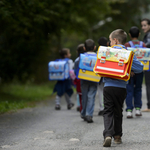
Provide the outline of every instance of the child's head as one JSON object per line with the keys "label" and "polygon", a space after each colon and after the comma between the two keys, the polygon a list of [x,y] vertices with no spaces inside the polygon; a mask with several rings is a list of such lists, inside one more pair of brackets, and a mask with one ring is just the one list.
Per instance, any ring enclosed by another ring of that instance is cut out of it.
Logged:
{"label": "child's head", "polygon": [[115,30],[111,33],[109,37],[110,41],[110,46],[111,46],[115,45],[120,44],[124,45],[126,42],[127,38],[127,34],[124,30],[120,29],[117,29]]}
{"label": "child's head", "polygon": [[100,46],[108,46],[108,41],[106,37],[100,37],[98,40],[99,47]]}
{"label": "child's head", "polygon": [[80,54],[85,52],[83,46],[84,48],[84,44],[79,44],[77,48],[77,55],[80,56]]}
{"label": "child's head", "polygon": [[60,50],[60,54],[61,58],[70,58],[71,56],[70,49],[66,48],[62,48],[64,49]]}
{"label": "child's head", "polygon": [[134,26],[130,28],[129,33],[130,37],[133,38],[138,38],[140,33],[140,31],[138,27]]}
{"label": "child's head", "polygon": [[149,31],[150,31],[150,20],[146,18],[144,18],[143,20],[142,18],[141,24],[143,32],[146,33]]}
{"label": "child's head", "polygon": [[96,48],[95,43],[92,39],[87,39],[85,42],[84,47],[85,51],[88,51],[86,52],[90,51],[94,51]]}

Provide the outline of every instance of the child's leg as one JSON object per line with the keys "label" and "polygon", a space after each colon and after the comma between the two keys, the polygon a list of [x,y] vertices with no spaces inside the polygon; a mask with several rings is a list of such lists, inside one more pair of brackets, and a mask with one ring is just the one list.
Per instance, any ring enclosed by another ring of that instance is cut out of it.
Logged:
{"label": "child's leg", "polygon": [[103,113],[104,121],[104,130],[103,132],[104,140],[107,136],[112,137],[114,133],[113,122],[113,114],[114,116],[113,107],[114,106],[112,97],[113,93],[112,92],[112,88],[110,87],[104,87],[103,91],[104,99],[104,115]]}
{"label": "child's leg", "polygon": [[103,83],[99,84],[101,85],[98,84],[98,90],[99,100],[99,104],[100,108],[99,106],[100,111],[103,111],[104,109],[103,95]]}
{"label": "child's leg", "polygon": [[132,113],[133,107],[133,103],[134,89],[134,83],[135,77],[130,77],[130,80],[126,87],[127,91],[126,103],[126,107],[127,105],[126,111],[131,111]]}
{"label": "child's leg", "polygon": [[123,116],[122,111],[123,113],[123,107],[124,101],[126,97],[126,95],[127,93],[125,88],[118,88],[114,91],[113,91],[116,95],[114,103],[114,131],[115,131],[113,136],[120,136],[121,138],[122,134],[122,120]]}
{"label": "child's leg", "polygon": [[85,117],[86,113],[87,101],[87,100],[88,86],[89,88],[88,83],[88,81],[84,80],[82,80],[81,83],[82,99],[82,107],[81,116],[84,117]]}
{"label": "child's leg", "polygon": [[68,95],[67,93],[64,94],[67,104],[70,104],[71,103],[71,99]]}
{"label": "child's leg", "polygon": [[56,96],[55,104],[57,105],[61,105],[60,104],[61,97],[57,95]]}
{"label": "child's leg", "polygon": [[77,92],[77,107],[81,107],[80,106],[79,94]]}
{"label": "child's leg", "polygon": [[82,94],[79,94],[80,107],[80,113],[82,110]]}
{"label": "child's leg", "polygon": [[55,105],[55,109],[58,110],[60,110],[61,109],[60,102],[61,97],[57,95],[56,96]]}
{"label": "child's leg", "polygon": [[88,93],[87,94],[88,98],[87,102],[86,115],[86,116],[90,116],[93,117],[94,108],[95,102],[95,98],[97,90],[97,83],[91,83],[89,87]]}
{"label": "child's leg", "polygon": [[65,96],[65,98],[68,105],[68,107],[67,105],[68,109],[71,109],[74,105],[72,102],[71,97],[68,97],[70,96],[66,93],[64,94]]}
{"label": "child's leg", "polygon": [[143,75],[143,71],[142,73],[136,74],[135,75],[135,81],[134,96],[134,107],[137,108],[141,109],[142,105],[142,89]]}
{"label": "child's leg", "polygon": [[77,92],[77,111],[80,111],[80,105],[79,94]]}

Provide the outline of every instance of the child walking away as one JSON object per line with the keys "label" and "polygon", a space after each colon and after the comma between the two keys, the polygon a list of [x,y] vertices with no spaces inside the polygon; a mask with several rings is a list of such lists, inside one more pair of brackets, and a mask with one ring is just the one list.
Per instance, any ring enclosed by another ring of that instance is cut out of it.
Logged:
{"label": "child walking away", "polygon": [[[104,111],[103,96],[103,89],[104,85],[102,81],[104,79],[101,77],[100,81],[97,88],[98,93],[99,97],[99,110],[98,115],[101,116],[102,116]],[[108,41],[106,37],[100,37],[98,40],[98,45],[101,46],[107,46],[108,45]]]}
{"label": "child walking away", "polygon": [[[81,79],[81,83],[82,99],[82,105],[81,118],[85,120],[86,121],[88,122],[86,123],[92,123],[93,121],[93,115],[94,109],[95,97],[97,90],[97,82],[90,81]],[[84,54],[97,54],[94,51],[96,48],[94,41],[92,39],[88,39],[85,41],[84,48],[84,49],[86,53]]]}
{"label": "child walking away", "polygon": [[[62,96],[64,95],[67,103],[67,106],[68,110],[72,108],[74,105],[71,100],[71,97],[73,93],[72,84],[72,80],[69,78],[62,80],[58,80],[54,88],[53,92],[57,92],[55,103],[56,103],[55,108],[56,110],[60,110],[61,109],[60,102]],[[73,61],[70,59],[71,55],[70,53],[70,49],[66,48],[64,48],[60,51],[60,55],[62,59],[60,60],[66,60],[68,62],[69,66],[69,67],[68,71],[73,69],[74,65]]]}
{"label": "child walking away", "polygon": [[81,113],[82,107],[82,98],[81,85],[79,77],[78,79],[79,65],[79,58],[80,54],[85,52],[83,48],[84,46],[84,44],[79,44],[77,48],[77,52],[78,56],[75,61],[74,71],[76,76],[76,80],[75,78],[74,82],[76,86],[77,95],[79,98],[79,110]]}
{"label": "child walking away", "polygon": [[[126,103],[127,109],[126,107],[127,114],[127,118],[133,118],[133,116],[132,114],[134,107],[136,111],[135,114],[137,116],[142,116],[141,110],[142,104],[142,90],[143,74],[143,70],[139,72],[138,71],[133,72],[131,69],[133,76],[130,77],[130,80],[128,84],[127,85],[127,92]],[[138,39],[140,32],[138,28],[139,27],[134,26],[132,27],[131,27],[129,31],[129,35],[131,39],[132,40],[128,42],[124,45],[127,47],[139,48],[140,47],[146,47],[146,46],[143,42],[138,40]],[[142,64],[141,67],[143,68]]]}
{"label": "child walking away", "polygon": [[[122,121],[123,113],[122,115],[123,109],[123,104],[126,97],[127,92],[126,91],[126,86],[127,82],[123,80],[119,80],[117,79],[104,77],[103,79],[104,85],[103,93],[104,97],[104,115],[103,113],[104,121],[104,132],[103,130],[104,141],[103,146],[106,147],[110,147],[111,145],[112,136],[114,139],[114,143],[118,144],[122,143],[122,139],[121,138],[123,133],[122,132]],[[117,29],[112,32],[109,37],[110,41],[110,45],[114,47],[112,48],[116,48],[121,49],[121,47],[125,49],[126,48],[124,45],[126,41],[127,37],[127,35],[125,31],[121,29]],[[134,56],[132,70],[134,71],[139,64],[139,61]]]}

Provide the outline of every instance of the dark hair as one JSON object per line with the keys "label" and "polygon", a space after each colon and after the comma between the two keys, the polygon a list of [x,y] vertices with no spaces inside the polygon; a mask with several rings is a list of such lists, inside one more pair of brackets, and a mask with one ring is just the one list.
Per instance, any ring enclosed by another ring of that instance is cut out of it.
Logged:
{"label": "dark hair", "polygon": [[80,54],[85,52],[83,48],[84,46],[84,44],[79,44],[77,48],[77,55],[80,56]]}
{"label": "dark hair", "polygon": [[146,21],[149,26],[150,24],[150,19],[146,18],[145,18],[141,20],[141,22],[144,21]]}
{"label": "dark hair", "polygon": [[107,46],[107,43],[108,41],[106,37],[100,37],[98,40],[99,47],[100,46]]}
{"label": "dark hair", "polygon": [[61,58],[65,58],[65,54],[66,56],[69,50],[70,52],[70,49],[66,48],[64,48],[60,50],[59,53]]}
{"label": "dark hair", "polygon": [[139,36],[140,31],[138,27],[134,26],[130,28],[129,32],[132,38],[138,38]]}
{"label": "dark hair", "polygon": [[119,42],[119,43],[124,45],[126,42],[127,38],[127,34],[124,30],[120,29],[117,29],[113,31],[110,35],[112,39],[116,38]]}
{"label": "dark hair", "polygon": [[95,42],[91,39],[87,39],[85,42],[85,47],[86,51],[93,51],[95,46]]}

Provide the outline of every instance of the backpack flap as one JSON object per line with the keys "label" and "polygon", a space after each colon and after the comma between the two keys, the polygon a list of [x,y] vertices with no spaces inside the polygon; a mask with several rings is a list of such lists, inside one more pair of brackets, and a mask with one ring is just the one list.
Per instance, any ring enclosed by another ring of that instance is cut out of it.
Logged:
{"label": "backpack flap", "polygon": [[84,54],[80,54],[80,60],[79,65],[79,69],[85,70],[86,72],[86,70],[91,71],[93,71],[93,69],[95,65],[97,58],[95,53],[95,55],[93,54],[94,55],[90,54],[92,55]]}
{"label": "backpack flap", "polygon": [[98,50],[97,56],[97,60],[94,68],[94,72],[99,74],[100,76],[105,77],[109,77],[118,79],[127,80],[129,79],[129,73],[131,68],[128,67],[132,65],[128,65],[131,64],[132,64],[133,56],[133,52],[122,49],[111,48],[111,47],[100,46]]}
{"label": "backpack flap", "polygon": [[69,78],[69,65],[67,61],[63,60],[55,60],[57,61],[53,61],[49,62],[48,66],[49,76],[49,80],[64,80],[68,78]]}
{"label": "backpack flap", "polygon": [[81,79],[87,80],[95,82],[99,82],[100,80],[100,76],[92,71],[94,70],[93,69],[95,65],[97,59],[96,54],[80,54],[79,70],[78,78]]}

